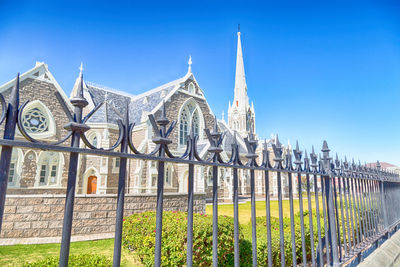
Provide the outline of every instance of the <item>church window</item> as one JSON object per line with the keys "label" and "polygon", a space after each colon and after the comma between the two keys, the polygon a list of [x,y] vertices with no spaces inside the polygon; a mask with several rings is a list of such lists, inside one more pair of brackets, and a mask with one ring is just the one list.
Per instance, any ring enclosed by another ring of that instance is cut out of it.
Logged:
{"label": "church window", "polygon": [[188,87],[188,89],[189,93],[194,94],[195,92],[195,87],[193,83],[190,83]]}
{"label": "church window", "polygon": [[199,136],[199,127],[200,129],[199,120],[199,116],[197,111],[196,111],[193,116],[192,123],[193,121],[193,128],[194,134],[195,136]]}
{"label": "church window", "polygon": [[60,153],[52,152],[42,152],[39,158],[38,171],[38,185],[41,186],[54,185],[58,183],[59,181],[59,173],[61,160],[60,155]]}
{"label": "church window", "polygon": [[158,175],[154,174],[150,177],[152,177],[151,184],[152,187],[156,187],[157,183],[157,176]]}
{"label": "church window", "polygon": [[181,115],[180,124],[180,137],[179,142],[182,146],[183,145],[186,143],[189,127],[189,125],[188,116],[186,110],[185,109]]}
{"label": "church window", "polygon": [[115,159],[115,167],[117,167],[117,169],[120,165],[120,158],[119,157]]}
{"label": "church window", "polygon": [[213,183],[213,168],[211,167],[208,168],[207,177],[207,182],[210,187]]}
{"label": "church window", "polygon": [[40,178],[40,184],[44,184],[46,181],[45,182],[46,178],[46,165],[41,165]]}
{"label": "church window", "polygon": [[48,131],[48,121],[45,115],[42,111],[37,108],[33,108],[24,114],[22,120],[25,130],[26,130],[30,133],[40,133]]}
{"label": "church window", "polygon": [[93,146],[97,147],[97,137],[95,136],[92,141]]}
{"label": "church window", "polygon": [[10,163],[10,167],[9,172],[8,182],[11,183],[14,181],[15,169],[15,163]]}
{"label": "church window", "polygon": [[22,116],[21,115],[22,121],[22,125],[25,131],[33,137],[36,138],[47,138],[55,135],[55,123],[50,111],[41,101],[37,100],[31,102],[24,108]]}
{"label": "church window", "polygon": [[172,178],[172,169],[170,164],[167,164],[165,175],[165,183],[167,186],[171,186]]}

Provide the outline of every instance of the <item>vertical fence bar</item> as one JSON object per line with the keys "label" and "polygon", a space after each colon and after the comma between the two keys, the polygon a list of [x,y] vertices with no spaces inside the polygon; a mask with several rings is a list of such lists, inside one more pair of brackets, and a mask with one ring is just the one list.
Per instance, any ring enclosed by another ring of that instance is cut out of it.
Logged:
{"label": "vertical fence bar", "polygon": [[[300,222],[301,232],[301,238],[302,254],[302,258],[303,266],[306,267],[307,263],[307,255],[305,241],[304,217],[303,210],[303,202],[302,187],[301,174],[302,170],[301,163],[302,165],[301,159],[301,155],[302,153],[299,148],[298,143],[296,140],[296,147],[293,151],[295,158],[295,162],[297,174],[298,195],[299,201]],[[312,251],[314,249],[313,245],[312,247]],[[311,232],[309,236],[312,236]],[[308,186],[307,189],[309,190]]]}
{"label": "vertical fence bar", "polygon": [[300,215],[301,233],[302,250],[303,258],[303,266],[305,267],[307,264],[307,254],[305,244],[305,236],[304,221],[303,206],[302,187],[301,174],[299,173],[297,177],[298,179],[298,189],[299,197]]}
{"label": "vertical fence bar", "polygon": [[319,190],[318,186],[317,175],[315,174],[313,175],[314,181],[314,187],[315,193],[314,191],[315,197],[316,209],[317,225],[318,237],[318,241],[319,261],[319,266],[323,266],[324,264],[323,251],[323,247],[321,233],[320,211],[319,204],[319,197],[318,190]]}
{"label": "vertical fence bar", "polygon": [[[67,190],[66,194],[64,214],[62,236],[60,252],[59,266],[63,267],[67,267],[69,254],[72,225],[74,202],[76,187],[76,179],[79,156],[79,152],[71,152],[70,155],[68,174]],[[89,128],[82,123],[82,112],[84,107],[88,105],[87,100],[83,96],[83,76],[81,71],[80,76],[80,83],[79,88],[75,97],[71,98],[70,102],[74,107],[74,112],[75,122],[68,123],[64,128],[73,132],[71,142],[71,147],[79,148],[80,138],[80,134]]]}
{"label": "vertical fence bar", "polygon": [[352,241],[352,252],[354,252],[354,250],[357,244],[356,239],[357,234],[355,232],[355,223],[356,217],[355,219],[355,214],[353,214],[354,208],[353,210],[354,205],[354,201],[352,201],[351,190],[350,180],[348,177],[348,173],[346,173],[345,182],[346,180],[347,187],[348,205],[350,220],[351,237]]}
{"label": "vertical fence bar", "polygon": [[331,178],[333,190],[333,200],[335,216],[336,227],[337,235],[338,246],[339,256],[339,261],[343,260],[342,259],[342,247],[340,230],[339,217],[339,206],[337,202],[337,198],[336,181],[337,178],[333,172],[332,171],[332,176]]}
{"label": "vertical fence bar", "polygon": [[365,216],[364,211],[362,194],[360,186],[360,182],[358,176],[355,180],[356,187],[358,200],[358,206],[360,210],[360,222],[363,235],[363,241],[366,241],[367,237],[367,233]]}
{"label": "vertical fence bar", "polygon": [[[157,190],[156,216],[156,226],[155,249],[155,267],[157,267],[161,266],[161,256],[162,234],[162,225],[163,207],[163,203],[164,181],[164,161],[159,161],[158,164]],[[165,153],[164,147],[162,145],[160,148],[159,155],[160,157],[164,157]]]}
{"label": "vertical fence bar", "polygon": [[[14,140],[15,130],[17,121],[19,104],[19,73],[16,78],[15,84],[10,94],[6,114],[1,114],[6,116],[6,121],[3,138],[9,140]],[[0,167],[0,233],[1,233],[4,211],[8,181],[9,171],[12,155],[12,146],[2,146],[1,152]],[[5,105],[5,102],[3,96],[1,96],[2,100],[2,104]],[[3,113],[5,110],[3,107]]]}
{"label": "vertical fence bar", "polygon": [[346,229],[344,214],[343,201],[342,195],[341,178],[339,173],[337,177],[338,181],[339,196],[341,215],[342,230],[343,236],[343,243],[344,253],[346,256],[348,252],[347,248],[347,244]]}
{"label": "vertical fence bar", "polygon": [[282,267],[286,266],[285,260],[285,256],[284,237],[283,220],[282,193],[282,188],[281,173],[279,170],[277,173],[278,198],[279,214],[279,218],[280,238],[280,245],[281,261],[281,265]]}
{"label": "vertical fence bar", "polygon": [[[309,159],[307,155],[307,151],[305,151],[304,166],[304,170],[306,173],[306,179],[307,195],[309,218],[309,223],[310,239],[311,253],[311,257],[312,267],[316,267],[315,251],[313,223],[313,214],[312,209],[311,194],[310,177],[309,172],[310,174],[310,166]],[[318,203],[318,199],[316,197],[314,202]]]}
{"label": "vertical fence bar", "polygon": [[298,265],[295,263],[297,262],[296,258],[296,252],[295,233],[294,214],[293,195],[293,186],[292,175],[289,171],[288,175],[289,187],[289,196],[290,214],[290,218],[291,236],[292,254],[292,258],[293,264],[294,266]]}
{"label": "vertical fence bar", "polygon": [[213,173],[213,267],[217,267],[218,265],[218,183],[218,169],[217,165],[212,167]]}
{"label": "vertical fence bar", "polygon": [[322,193],[322,202],[323,210],[324,224],[324,228],[325,236],[324,236],[326,252],[327,265],[329,266],[331,262],[331,252],[329,244],[330,237],[329,230],[330,232],[329,222],[327,218],[326,203],[327,205],[326,198],[327,200],[326,193],[325,184],[324,180],[322,176],[320,176],[321,189]]}
{"label": "vertical fence bar", "polygon": [[373,189],[371,186],[371,182],[369,177],[366,178],[365,184],[366,190],[368,194],[369,209],[371,221],[371,233],[372,237],[375,237],[377,233],[376,232],[376,226],[375,215],[373,197],[374,199]]}
{"label": "vertical fence bar", "polygon": [[286,266],[285,257],[284,236],[283,214],[282,199],[282,182],[281,178],[282,162],[283,161],[282,154],[283,150],[278,138],[276,135],[275,140],[275,142],[271,144],[273,149],[274,155],[275,169],[277,169],[277,175],[278,197],[279,219],[280,250],[281,262],[281,266],[284,267]]}
{"label": "vertical fence bar", "polygon": [[373,237],[374,233],[373,232],[373,225],[372,212],[370,198],[371,191],[369,190],[367,186],[368,180],[367,181],[366,176],[364,173],[363,187],[364,193],[366,196],[365,198],[368,218],[369,228],[369,236],[372,237]]}
{"label": "vertical fence bar", "polygon": [[235,267],[239,267],[240,258],[239,257],[239,225],[238,216],[239,218],[238,209],[238,170],[237,168],[233,168],[233,192],[234,212],[234,265]]}
{"label": "vertical fence bar", "polygon": [[352,205],[354,213],[354,228],[356,233],[357,245],[358,246],[362,241],[361,228],[360,223],[360,219],[358,209],[356,194],[354,184],[354,177],[349,178],[349,179],[351,187],[352,199]]}
{"label": "vertical fence bar", "polygon": [[[168,144],[173,143],[168,137],[175,125],[175,122],[172,122],[167,132],[166,127],[170,122],[166,116],[166,110],[164,102],[161,111],[160,117],[155,122],[154,116],[150,113],[149,118],[152,124],[154,132],[156,133],[155,138],[154,136],[153,141],[158,147],[158,158],[161,158],[158,162],[157,190],[156,211],[156,225],[155,248],[155,257],[154,266],[157,267],[161,266],[161,257],[162,237],[163,203],[164,183],[165,163],[162,159],[164,158],[168,148]],[[157,123],[160,127],[158,129]]]}
{"label": "vertical fence bar", "polygon": [[[272,267],[272,237],[271,230],[272,232],[271,225],[270,202],[269,183],[269,171],[265,169],[264,173],[265,177],[265,183],[266,211],[266,220],[267,218],[266,225],[267,229],[268,255],[268,267]],[[268,151],[265,152],[268,153]]]}
{"label": "vertical fence bar", "polygon": [[256,221],[256,212],[255,191],[255,173],[254,169],[251,169],[250,171],[251,201],[251,214],[252,234],[252,258],[253,266],[257,266],[257,242]]}
{"label": "vertical fence bar", "polygon": [[193,265],[193,259],[192,261],[193,255],[193,203],[194,171],[194,166],[193,164],[189,164],[189,168],[188,187],[188,199],[187,230],[187,266],[190,267]]}
{"label": "vertical fence bar", "polygon": [[[122,234],[123,226],[124,203],[125,193],[125,189],[127,166],[127,158],[123,157],[120,157],[119,176],[118,186],[117,205],[116,215],[115,234],[114,246],[113,267],[120,267],[121,253]],[[128,145],[129,123],[129,105],[127,105],[126,110],[123,126],[124,133],[123,138],[121,144],[121,153],[128,153]]]}
{"label": "vertical fence bar", "polygon": [[[318,166],[317,161],[317,156],[314,151],[314,147],[312,147],[312,152],[310,155],[311,163],[311,167],[313,175],[314,186],[314,190],[316,209],[317,230],[318,238],[318,249],[317,254],[318,262],[318,266],[324,266],[324,259],[321,229],[320,215],[319,200],[319,196],[318,192],[319,192],[317,176],[317,170]],[[306,155],[305,160],[307,166],[308,159]]]}
{"label": "vertical fence bar", "polygon": [[[342,173],[343,185],[344,207],[345,205],[346,215],[346,221],[348,238],[348,242],[349,254],[351,253],[353,249],[354,239],[354,234],[353,230],[350,226],[350,219],[352,220],[352,218],[350,218],[349,212],[349,208],[347,198],[348,200],[348,193],[349,189],[347,184],[346,186],[346,175],[343,171]],[[351,226],[353,223],[354,222],[351,222]]]}
{"label": "vertical fence bar", "polygon": [[327,174],[324,178],[325,182],[327,209],[329,221],[330,231],[330,236],[332,256],[332,264],[334,267],[339,266],[338,249],[338,245],[336,224],[334,208],[334,198],[333,193],[332,182],[335,182],[330,178],[331,172],[331,165],[329,155],[329,149],[326,141],[324,141],[322,150],[323,154],[323,162],[325,173]]}

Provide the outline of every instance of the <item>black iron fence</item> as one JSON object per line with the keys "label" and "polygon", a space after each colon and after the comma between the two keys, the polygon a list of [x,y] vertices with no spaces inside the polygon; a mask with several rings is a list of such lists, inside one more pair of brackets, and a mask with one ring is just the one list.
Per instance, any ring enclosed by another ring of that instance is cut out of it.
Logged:
{"label": "black iron fence", "polygon": [[[76,96],[72,97],[70,101],[75,111],[71,113],[62,97],[56,92],[57,97],[70,121],[64,126],[68,131],[67,136],[54,143],[45,143],[32,138],[20,122],[25,103],[20,108],[19,97],[19,76],[16,77],[16,83],[11,92],[8,103],[0,93],[0,100],[2,107],[1,124],[5,121],[4,139],[0,139],[1,150],[0,173],[0,232],[3,217],[12,147],[21,147],[66,152],[70,154],[68,178],[59,265],[67,267],[69,253],[79,153],[120,158],[113,266],[120,266],[122,231],[127,159],[133,159],[158,161],[155,251],[155,266],[161,266],[164,176],[164,166],[165,162],[183,163],[188,165],[187,259],[187,266],[192,266],[193,242],[193,209],[194,169],[196,165],[211,166],[213,175],[213,246],[212,253],[214,266],[218,266],[218,167],[231,168],[233,173],[234,237],[234,265],[239,267],[239,221],[238,198],[238,169],[249,170],[250,176],[252,242],[252,266],[257,266],[256,202],[255,193],[255,172],[262,172],[265,180],[265,190],[267,241],[267,265],[272,267],[272,241],[271,214],[269,181],[275,176],[277,180],[279,215],[279,254],[281,266],[286,266],[288,262],[305,266],[338,266],[358,263],[367,249],[376,247],[387,238],[389,233],[397,229],[400,218],[400,180],[398,175],[381,169],[379,163],[374,168],[352,162],[335,160],[330,157],[327,142],[323,143],[320,159],[313,149],[309,156],[305,152],[304,159],[297,143],[293,151],[286,150],[277,139],[271,143],[272,154],[265,143],[262,148],[262,158],[258,160],[257,147],[259,143],[251,132],[245,141],[247,147],[246,162],[241,161],[236,135],[230,152],[231,156],[230,161],[224,162],[221,156],[224,133],[219,132],[216,120],[212,131],[204,129],[211,146],[208,150],[210,157],[205,160],[198,155],[196,148],[197,139],[192,130],[187,139],[186,152],[180,156],[174,156],[167,146],[173,142],[168,138],[177,123],[166,119],[164,104],[159,119],[149,114],[149,119],[154,131],[153,142],[157,145],[150,154],[142,154],[134,146],[132,140],[132,130],[134,126],[129,119],[128,105],[124,118],[118,121],[119,137],[115,144],[109,149],[97,148],[89,142],[84,133],[90,128],[85,124],[101,105],[97,106],[84,117],[83,108],[89,104],[83,96],[83,80],[81,75],[81,84]],[[285,244],[282,181],[283,176],[288,179],[288,196],[290,207],[291,255],[285,254]],[[299,202],[299,223],[295,221],[294,206],[295,197]],[[14,140],[16,126],[27,141]],[[295,229],[300,225],[300,238],[297,242]],[[308,223],[309,235],[305,234],[305,223]],[[296,245],[301,246],[301,257],[296,250]],[[87,148],[80,148],[79,141],[83,141]],[[61,144],[71,139],[70,147]],[[310,254],[306,250],[306,244],[310,244]],[[292,165],[292,153],[295,159]],[[302,209],[307,206],[307,213]]]}

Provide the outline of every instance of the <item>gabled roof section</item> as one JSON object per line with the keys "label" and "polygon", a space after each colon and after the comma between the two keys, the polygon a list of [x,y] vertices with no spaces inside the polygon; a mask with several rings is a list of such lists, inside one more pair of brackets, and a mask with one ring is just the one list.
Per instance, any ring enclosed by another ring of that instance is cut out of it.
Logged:
{"label": "gabled roof section", "polygon": [[147,120],[147,114],[151,114],[156,112],[161,107],[163,100],[166,101],[183,85],[186,80],[193,76],[191,73],[187,73],[184,77],[178,79],[155,88],[138,95],[133,95],[107,87],[100,86],[90,82],[86,82],[86,85],[94,103],[95,106],[101,102],[106,101],[106,104],[88,121],[94,123],[116,123],[125,109],[128,102],[130,102],[130,111],[129,111],[131,122],[139,124]]}
{"label": "gabled roof section", "polygon": [[[218,120],[218,126],[222,132],[226,132],[222,143],[222,147],[226,153],[230,154],[232,150],[232,145],[234,142],[234,131],[230,129],[226,123],[222,120]],[[247,152],[246,146],[244,141],[242,137],[241,137],[239,133],[236,133],[236,136],[239,147],[239,153],[242,154],[246,154]]]}
{"label": "gabled roof section", "polygon": [[[60,94],[70,109],[72,110],[73,108],[67,96],[64,91],[51,73],[48,68],[48,65],[43,62],[36,62],[35,67],[20,75],[20,82],[24,81],[25,79],[29,78],[33,79],[50,83],[52,83]],[[11,80],[0,86],[0,93],[2,93],[13,87],[15,83],[15,78]]]}

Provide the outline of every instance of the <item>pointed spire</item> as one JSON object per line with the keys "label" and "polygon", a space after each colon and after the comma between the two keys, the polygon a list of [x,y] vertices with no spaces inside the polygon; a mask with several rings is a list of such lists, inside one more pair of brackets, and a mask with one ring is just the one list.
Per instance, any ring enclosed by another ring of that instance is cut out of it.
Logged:
{"label": "pointed spire", "polygon": [[245,107],[245,109],[248,105],[247,92],[247,87],[246,83],[244,66],[242,49],[241,42],[241,34],[239,30],[237,34],[238,35],[237,52],[236,66],[235,83],[235,92],[234,101],[237,102],[238,100],[238,106]]}
{"label": "pointed spire", "polygon": [[225,121],[224,116],[224,111],[222,111],[222,121]]}
{"label": "pointed spire", "polygon": [[80,72],[79,76],[83,76],[83,63],[82,61],[79,68]]}
{"label": "pointed spire", "polygon": [[191,68],[192,62],[191,54],[189,57],[188,64],[188,73],[191,73],[192,72]]}

